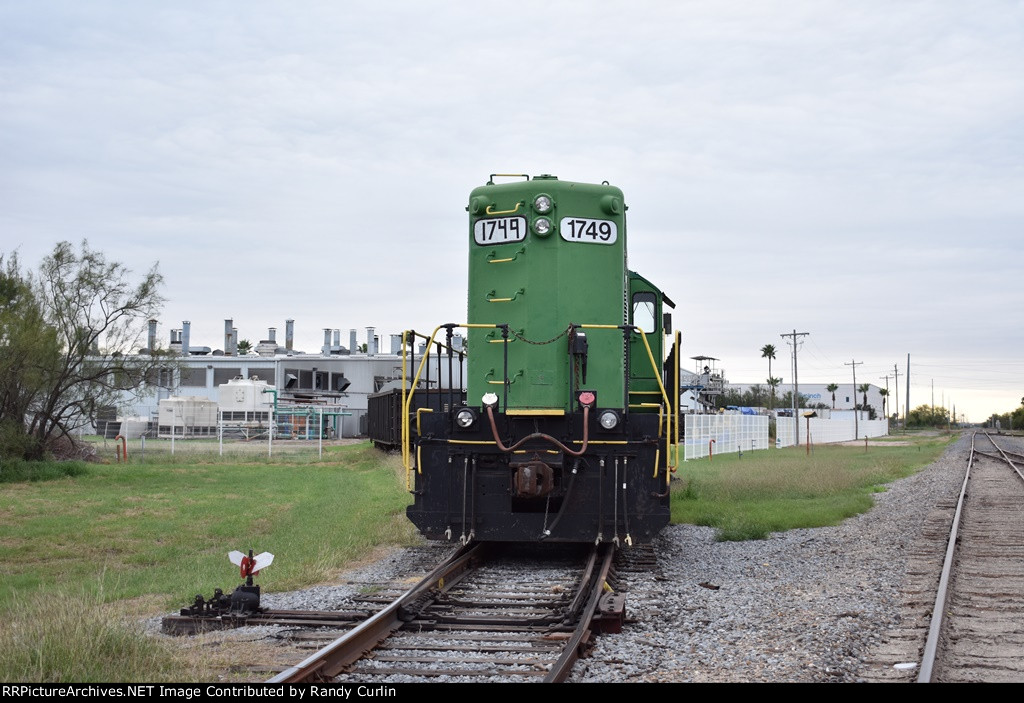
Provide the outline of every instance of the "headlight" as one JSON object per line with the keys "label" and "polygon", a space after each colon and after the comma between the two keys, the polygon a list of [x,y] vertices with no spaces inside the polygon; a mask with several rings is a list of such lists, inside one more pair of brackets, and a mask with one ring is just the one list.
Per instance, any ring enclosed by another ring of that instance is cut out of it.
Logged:
{"label": "headlight", "polygon": [[600,426],[606,430],[613,430],[619,423],[619,415],[613,410],[605,410],[600,414],[599,419]]}
{"label": "headlight", "polygon": [[464,408],[457,411],[455,418],[456,424],[463,429],[467,429],[473,425],[476,419],[476,414],[471,408]]}
{"label": "headlight", "polygon": [[534,232],[541,237],[547,237],[552,231],[553,226],[551,220],[545,217],[535,219],[533,226]]}
{"label": "headlight", "polygon": [[542,214],[546,214],[552,210],[552,201],[550,197],[542,194],[537,196],[534,201],[534,208],[537,213]]}

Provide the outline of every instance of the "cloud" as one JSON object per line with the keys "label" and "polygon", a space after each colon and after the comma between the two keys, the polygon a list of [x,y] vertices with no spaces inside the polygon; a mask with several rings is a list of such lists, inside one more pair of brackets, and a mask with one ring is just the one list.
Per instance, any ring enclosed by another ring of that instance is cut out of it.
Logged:
{"label": "cloud", "polygon": [[[1019,308],[1024,140],[1024,40],[1019,3],[740,2],[528,2],[507,13],[486,4],[401,2],[364,6],[317,1],[291,7],[277,2],[149,4],[41,2],[0,7],[0,194],[0,250],[20,249],[24,261],[36,260],[57,241],[84,237],[141,271],[158,258],[168,281],[168,320],[192,319],[194,336],[219,337],[223,317],[235,317],[247,338],[295,316],[306,348],[318,348],[322,327],[424,328],[465,315],[466,196],[492,172],[552,173],[571,180],[610,181],[624,188],[630,208],[630,263],[680,301],[677,319],[698,352],[731,360],[731,367],[762,376],[756,350],[792,326],[809,329],[827,357],[877,356],[883,366],[910,348],[954,359],[1010,356],[1020,337],[986,316],[992,301]],[[951,320],[967,322],[976,335],[950,333]]]}

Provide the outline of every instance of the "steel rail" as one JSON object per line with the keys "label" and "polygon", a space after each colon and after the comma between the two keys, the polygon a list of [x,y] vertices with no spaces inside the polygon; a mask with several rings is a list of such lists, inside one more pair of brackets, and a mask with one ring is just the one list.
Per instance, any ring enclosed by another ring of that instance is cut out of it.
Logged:
{"label": "steel rail", "polygon": [[[996,460],[1000,458],[990,453],[977,450],[975,444],[977,431],[972,436],[970,457],[954,515],[931,619],[930,628],[923,653],[917,683],[931,683],[948,594],[949,583],[969,477],[976,455],[984,456]],[[988,432],[983,433],[1004,460],[1020,478],[1024,481],[1024,473],[1013,463]]]}
{"label": "steel rail", "polygon": [[[1007,463],[1022,480],[1024,480],[1024,474],[1020,468],[1016,465],[1013,462],[1009,457],[1007,452],[997,445],[989,433],[985,432],[986,436],[1001,456],[1003,460]],[[1020,456],[1014,453],[1013,453],[1014,456]]]}
{"label": "steel rail", "polygon": [[554,663],[551,669],[543,679],[544,683],[560,683],[566,680],[579,656],[582,645],[590,638],[592,626],[616,552],[614,545],[606,543],[594,549],[589,560],[581,587],[576,598],[580,599],[583,594],[587,594],[586,604],[579,616],[578,624],[572,635],[567,641],[561,656]]}
{"label": "steel rail", "polygon": [[971,438],[971,450],[950,531],[938,588],[932,611],[930,626],[916,683],[930,683],[942,627],[943,614],[945,609],[952,566],[969,477],[976,453],[975,446],[976,432]]}
{"label": "steel rail", "polygon": [[328,680],[340,674],[344,668],[352,664],[403,625],[403,617],[409,608],[422,598],[427,597],[432,590],[449,588],[475,567],[485,554],[488,546],[484,543],[476,543],[462,548],[386,608],[295,666],[289,668],[270,679],[266,683],[308,683]]}

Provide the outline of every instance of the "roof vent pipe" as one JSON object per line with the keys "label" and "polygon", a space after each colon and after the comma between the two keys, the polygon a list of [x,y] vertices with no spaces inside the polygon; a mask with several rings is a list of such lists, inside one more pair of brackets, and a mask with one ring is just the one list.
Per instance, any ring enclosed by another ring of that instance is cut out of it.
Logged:
{"label": "roof vent pipe", "polygon": [[294,319],[286,319],[286,332],[285,349],[292,352],[294,344],[293,340],[294,336]]}
{"label": "roof vent pipe", "polygon": [[338,348],[340,347],[340,329],[333,329],[333,347]]}
{"label": "roof vent pipe", "polygon": [[231,341],[231,354],[238,356],[238,343],[239,337],[237,328],[232,328]]}
{"label": "roof vent pipe", "polygon": [[367,337],[367,354],[371,356],[375,355],[376,351],[376,347],[374,335],[375,328],[371,327],[366,327]]}
{"label": "roof vent pipe", "polygon": [[147,345],[149,354],[155,354],[156,344],[157,320],[151,318],[148,322],[148,341]]}
{"label": "roof vent pipe", "polygon": [[233,319],[225,319],[224,326],[224,349],[225,355],[232,355],[232,341]]}
{"label": "roof vent pipe", "polygon": [[272,342],[276,342],[276,328],[270,327],[268,330],[268,341]]}
{"label": "roof vent pipe", "polygon": [[396,355],[401,354],[402,348],[402,334],[391,334],[391,354]]}
{"label": "roof vent pipe", "polygon": [[350,329],[350,345],[349,343],[350,354],[354,354],[359,352],[359,349],[357,339],[357,333],[356,329]]}
{"label": "roof vent pipe", "polygon": [[331,328],[324,328],[324,342],[322,348],[322,354],[326,356],[330,354],[331,348]]}
{"label": "roof vent pipe", "polygon": [[181,334],[182,354],[184,356],[190,356],[190,321],[185,320],[182,324],[183,325]]}

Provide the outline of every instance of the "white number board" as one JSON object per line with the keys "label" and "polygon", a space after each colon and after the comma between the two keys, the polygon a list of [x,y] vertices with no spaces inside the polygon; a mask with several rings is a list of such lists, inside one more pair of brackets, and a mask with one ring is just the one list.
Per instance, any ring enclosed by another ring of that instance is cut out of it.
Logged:
{"label": "white number board", "polygon": [[494,245],[525,240],[527,233],[527,221],[525,217],[511,217],[490,218],[477,220],[474,226],[474,239],[477,245]]}
{"label": "white number board", "polygon": [[560,235],[565,241],[601,244],[614,244],[617,239],[617,228],[616,223],[612,221],[581,218],[563,217],[560,223]]}

